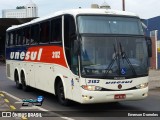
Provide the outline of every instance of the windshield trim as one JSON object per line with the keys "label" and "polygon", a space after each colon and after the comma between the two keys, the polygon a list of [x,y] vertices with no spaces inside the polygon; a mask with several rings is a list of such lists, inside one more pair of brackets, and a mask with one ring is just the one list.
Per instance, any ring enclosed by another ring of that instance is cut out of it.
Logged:
{"label": "windshield trim", "polygon": [[80,36],[89,37],[118,37],[116,36],[121,37],[132,37],[145,38],[145,36],[144,35],[140,35],[126,34],[102,34],[88,33],[79,33]]}

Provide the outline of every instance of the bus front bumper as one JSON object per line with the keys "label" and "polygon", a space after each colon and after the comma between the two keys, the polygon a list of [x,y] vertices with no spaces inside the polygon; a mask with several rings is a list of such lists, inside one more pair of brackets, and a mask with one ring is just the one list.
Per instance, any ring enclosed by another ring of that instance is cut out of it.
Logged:
{"label": "bus front bumper", "polygon": [[[83,89],[82,92],[82,97],[81,101],[82,99],[81,103],[83,104],[96,103],[100,103],[115,102],[120,101],[135,100],[140,100],[146,98],[148,95],[148,87],[146,87],[146,88],[134,90],[126,91],[88,91]],[[117,99],[115,96],[119,96],[121,97]],[[122,99],[121,96],[121,95],[123,95]]]}

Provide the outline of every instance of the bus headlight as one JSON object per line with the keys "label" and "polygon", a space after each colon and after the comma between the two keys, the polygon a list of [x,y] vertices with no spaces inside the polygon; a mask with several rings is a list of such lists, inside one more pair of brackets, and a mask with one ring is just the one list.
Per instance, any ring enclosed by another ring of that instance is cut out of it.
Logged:
{"label": "bus headlight", "polygon": [[82,87],[84,90],[95,91],[99,91],[103,88],[102,87],[91,85],[82,85]]}
{"label": "bus headlight", "polygon": [[145,83],[141,84],[135,87],[138,89],[142,89],[147,87],[148,85],[148,83]]}

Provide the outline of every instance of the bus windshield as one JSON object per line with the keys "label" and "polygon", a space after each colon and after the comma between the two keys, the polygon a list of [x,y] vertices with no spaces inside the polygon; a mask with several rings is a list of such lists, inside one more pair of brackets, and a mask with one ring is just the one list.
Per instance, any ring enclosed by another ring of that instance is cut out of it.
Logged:
{"label": "bus windshield", "polygon": [[122,76],[130,78],[133,77],[144,76],[148,74],[148,59],[146,42],[144,38],[138,37],[94,37],[90,37],[82,36],[81,58],[81,71],[83,76],[87,77],[104,77],[113,78],[117,76]]}
{"label": "bus windshield", "polygon": [[78,23],[79,33],[83,33],[104,34],[126,34],[139,35],[143,35],[143,29],[142,29],[140,20],[137,18],[121,17],[102,16],[78,16]]}
{"label": "bus windshield", "polygon": [[147,47],[146,42],[143,35],[143,31],[138,18],[124,18],[120,17],[94,16],[79,16],[78,19],[79,30],[81,41],[81,71],[82,77],[97,78],[108,78],[114,79],[115,77],[119,77],[132,78],[146,76],[148,75],[148,60]]}

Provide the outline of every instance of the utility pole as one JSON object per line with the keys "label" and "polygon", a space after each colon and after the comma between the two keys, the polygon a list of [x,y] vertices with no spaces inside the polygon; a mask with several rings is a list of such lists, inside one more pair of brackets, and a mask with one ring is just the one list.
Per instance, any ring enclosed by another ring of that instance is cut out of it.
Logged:
{"label": "utility pole", "polygon": [[123,11],[125,11],[125,0],[122,0],[122,3]]}

